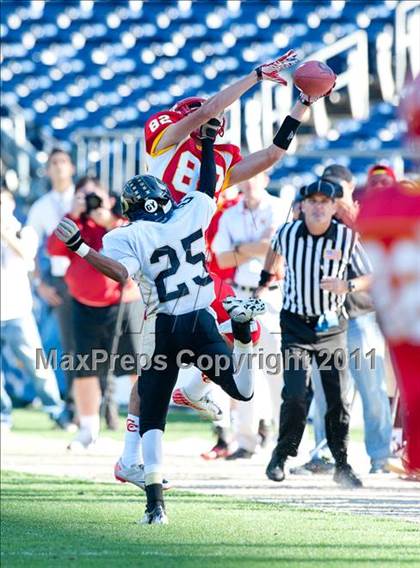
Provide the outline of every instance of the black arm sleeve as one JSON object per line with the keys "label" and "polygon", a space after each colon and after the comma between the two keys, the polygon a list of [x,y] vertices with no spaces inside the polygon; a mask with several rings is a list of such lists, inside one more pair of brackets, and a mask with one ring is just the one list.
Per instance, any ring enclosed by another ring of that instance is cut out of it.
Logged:
{"label": "black arm sleeve", "polygon": [[216,185],[216,165],[214,155],[214,142],[209,139],[202,139],[202,155],[200,171],[200,177],[198,190],[206,194],[212,198],[214,197]]}

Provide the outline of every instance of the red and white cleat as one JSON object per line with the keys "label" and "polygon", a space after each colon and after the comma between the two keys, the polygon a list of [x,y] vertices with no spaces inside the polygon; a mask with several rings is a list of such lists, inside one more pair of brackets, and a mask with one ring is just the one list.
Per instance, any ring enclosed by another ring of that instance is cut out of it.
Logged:
{"label": "red and white cleat", "polygon": [[217,443],[212,449],[207,452],[202,453],[201,456],[204,460],[209,461],[215,460],[217,459],[226,458],[229,453],[228,447],[227,444],[225,444]]}
{"label": "red and white cleat", "polygon": [[190,399],[183,388],[177,388],[172,395],[172,400],[176,405],[189,407],[195,410],[203,417],[215,421],[220,421],[223,415],[222,410],[218,407],[214,401],[209,398],[208,394],[204,394],[200,399],[195,401]]}

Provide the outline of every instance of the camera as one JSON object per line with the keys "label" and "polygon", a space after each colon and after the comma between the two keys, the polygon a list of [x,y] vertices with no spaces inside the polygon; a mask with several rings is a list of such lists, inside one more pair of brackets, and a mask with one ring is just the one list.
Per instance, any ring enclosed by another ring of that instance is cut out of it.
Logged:
{"label": "camera", "polygon": [[93,211],[101,207],[103,202],[101,197],[99,197],[96,193],[92,192],[87,194],[86,194],[85,198],[86,206],[86,213],[87,215]]}

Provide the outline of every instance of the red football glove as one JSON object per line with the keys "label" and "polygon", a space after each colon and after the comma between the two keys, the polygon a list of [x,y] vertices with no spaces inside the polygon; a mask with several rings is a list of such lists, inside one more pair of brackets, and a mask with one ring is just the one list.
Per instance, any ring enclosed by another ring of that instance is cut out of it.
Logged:
{"label": "red football glove", "polygon": [[267,80],[283,85],[287,85],[287,81],[280,76],[280,72],[285,69],[290,67],[296,64],[298,60],[297,54],[294,50],[290,50],[286,53],[275,60],[271,62],[263,64],[256,68],[257,76],[259,80]]}

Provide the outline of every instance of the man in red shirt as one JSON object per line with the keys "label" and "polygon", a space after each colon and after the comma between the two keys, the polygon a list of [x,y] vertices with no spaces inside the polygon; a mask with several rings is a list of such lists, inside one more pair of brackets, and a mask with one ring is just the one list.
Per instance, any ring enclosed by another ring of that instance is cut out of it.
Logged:
{"label": "man in red shirt", "polygon": [[[118,283],[100,273],[67,248],[53,233],[48,240],[47,246],[49,254],[67,256],[71,261],[64,277],[73,302],[72,311],[76,348],[74,395],[80,422],[80,431],[68,448],[72,449],[82,446],[86,448],[96,441],[99,433],[101,393],[99,377],[106,377],[109,369],[111,345],[115,334],[119,309],[122,301],[123,319],[122,328],[124,332],[120,340],[120,352],[130,354],[132,366],[115,366],[115,374],[137,374],[134,363],[137,349],[134,340],[140,336],[140,317],[141,311],[139,291],[133,281],[129,282],[123,291]],[[102,250],[102,239],[108,231],[122,224],[123,220],[112,212],[112,200],[95,178],[84,178],[77,186],[72,209],[67,216],[77,223],[83,237],[90,247],[97,251]]]}

